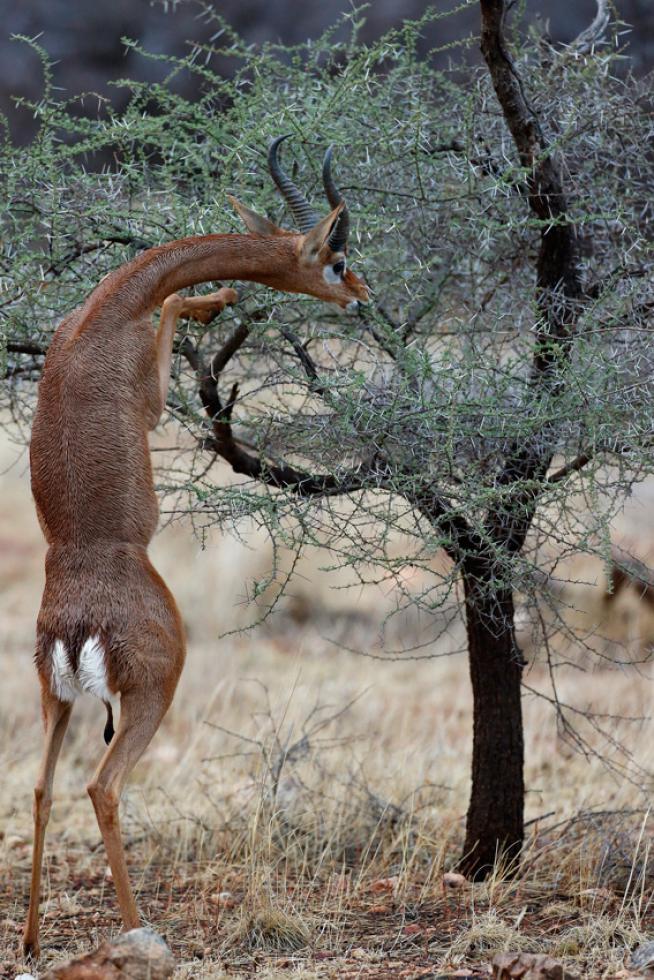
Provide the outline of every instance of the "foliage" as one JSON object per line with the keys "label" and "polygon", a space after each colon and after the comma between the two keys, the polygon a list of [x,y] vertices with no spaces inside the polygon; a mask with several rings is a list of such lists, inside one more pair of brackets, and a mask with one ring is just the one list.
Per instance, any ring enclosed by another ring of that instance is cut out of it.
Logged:
{"label": "foliage", "polygon": [[[365,487],[345,508],[341,502],[314,502],[249,484],[227,489],[204,451],[184,452],[184,465],[163,475],[162,487],[203,526],[252,513],[265,521],[282,541],[328,541],[335,562],[375,561],[374,575],[392,576],[408,562],[429,569],[450,532],[420,515],[420,493],[432,486],[455,518],[462,517],[484,538],[490,515],[528,487],[497,483],[509,445],[528,442],[544,446],[564,464],[589,456],[578,476],[538,484],[539,501],[529,546],[519,557],[497,548],[495,574],[500,582],[527,589],[539,567],[538,545],[547,540],[560,550],[597,547],[628,485],[651,468],[652,363],[646,339],[651,311],[651,93],[646,84],[614,78],[616,56],[608,46],[576,58],[533,37],[519,52],[519,68],[549,141],[563,154],[574,222],[583,249],[583,297],[572,357],[557,367],[556,383],[534,392],[531,359],[540,314],[534,298],[534,263],[542,224],[525,205],[525,177],[484,69],[436,70],[414,54],[422,22],[407,23],[370,47],[357,42],[357,15],[352,15],[350,40],[336,45],[330,33],[300,49],[248,48],[222,24],[215,45],[166,62],[170,74],[160,85],[120,82],[132,92],[129,107],[120,115],[104,104],[97,118],[84,118],[51,87],[46,56],[44,98],[33,108],[41,126],[35,141],[24,149],[6,142],[2,151],[2,362],[9,379],[2,398],[22,423],[28,422],[41,358],[30,351],[45,347],[58,319],[84,298],[105,273],[141,248],[186,235],[238,229],[237,219],[224,206],[229,191],[283,224],[284,215],[264,164],[264,150],[274,134],[291,131],[294,175],[310,197],[320,200],[319,165],[323,148],[333,141],[341,183],[353,215],[350,260],[374,288],[374,306],[359,318],[347,318],[311,301],[250,288],[232,318],[248,318],[253,329],[231,370],[245,384],[233,416],[240,437],[266,454],[338,476],[355,468]],[[204,425],[192,377],[181,362],[169,409],[194,439],[201,439]],[[305,372],[292,343],[280,335],[280,323],[299,336],[319,370],[320,389]],[[440,572],[414,601],[432,612],[449,600]],[[183,70],[197,79],[197,100],[190,102],[175,94],[167,83]],[[210,63],[221,53],[239,65],[232,81],[215,74]],[[227,316],[201,341],[212,352],[230,323]],[[88,168],[100,152],[112,161],[98,172]],[[569,506],[572,481],[587,507]]]}

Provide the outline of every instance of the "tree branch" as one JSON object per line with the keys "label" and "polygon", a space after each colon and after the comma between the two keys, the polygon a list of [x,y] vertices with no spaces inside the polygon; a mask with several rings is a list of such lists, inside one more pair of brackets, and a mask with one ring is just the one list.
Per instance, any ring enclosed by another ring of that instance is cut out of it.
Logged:
{"label": "tree branch", "polygon": [[565,464],[547,478],[547,484],[555,484],[560,482],[572,473],[581,471],[596,455],[593,451],[581,452],[577,457]]}
{"label": "tree branch", "polygon": [[205,441],[205,446],[213,451],[230,464],[234,472],[252,478],[272,487],[290,490],[302,497],[319,496],[334,496],[368,488],[371,484],[364,469],[346,472],[342,475],[308,473],[285,462],[274,463],[244,449],[234,436],[231,423],[232,411],[238,395],[238,386],[233,384],[228,402],[223,405],[217,388],[221,372],[249,334],[249,327],[243,323],[234,332],[223,347],[212,358],[210,366],[204,364],[197,350],[187,337],[180,347],[180,351],[196,373],[199,383],[199,393],[206,413],[212,423],[212,436]]}
{"label": "tree branch", "polygon": [[625,586],[631,585],[639,592],[640,598],[650,605],[654,605],[654,570],[632,555],[617,546],[611,548],[610,589],[605,596],[605,601],[612,602]]}
{"label": "tree branch", "polygon": [[210,374],[212,378],[217,379],[233,356],[238,351],[249,335],[250,331],[249,326],[244,320],[234,331],[220,350],[212,357]]}
{"label": "tree branch", "polygon": [[[497,97],[526,175],[529,207],[542,224],[541,239],[536,268],[536,299],[542,316],[534,347],[531,376],[532,386],[558,394],[563,384],[559,372],[569,357],[572,336],[581,304],[581,287],[576,230],[568,216],[568,205],[564,189],[560,160],[545,139],[538,117],[526,98],[519,74],[507,50],[503,34],[506,11],[505,0],[480,0],[482,17],[481,46]],[[508,449],[503,469],[498,479],[499,486],[517,483],[538,483],[543,482],[552,458],[551,441],[546,438],[547,432],[540,431],[526,441],[516,442]],[[524,490],[518,490],[518,494],[491,517],[491,536],[514,552],[521,548],[533,515],[539,493],[529,494],[526,508]]]}
{"label": "tree branch", "polygon": [[327,390],[324,385],[320,382],[316,365],[305,347],[297,336],[290,329],[282,327],[281,332],[292,346],[305,371],[308,378],[311,391],[322,396],[327,395]]}
{"label": "tree branch", "polygon": [[146,241],[129,234],[105,235],[100,241],[86,244],[77,243],[64,257],[52,263],[44,271],[44,275],[50,274],[59,275],[74,261],[84,255],[101,249],[109,244],[130,244],[141,251],[153,247],[154,243]]}
{"label": "tree branch", "polygon": [[440,531],[445,539],[441,543],[448,556],[457,564],[467,564],[472,557],[483,554],[486,549],[486,543],[482,535],[475,531],[463,515],[452,508],[432,484],[427,480],[412,489],[403,490],[402,495],[426,517],[432,525]]}
{"label": "tree branch", "polygon": [[[203,444],[230,464],[234,471],[275,488],[289,490],[303,497],[324,497],[341,495],[364,489],[383,489],[400,494],[429,520],[447,539],[443,546],[453,560],[461,563],[470,552],[478,552],[484,543],[461,514],[453,510],[428,480],[418,481],[414,486],[396,487],[385,477],[380,467],[383,460],[375,458],[355,470],[345,471],[342,475],[309,473],[285,462],[275,463],[247,450],[234,436],[231,421],[232,411],[237,399],[238,386],[234,384],[227,402],[223,404],[218,391],[221,372],[249,335],[249,326],[241,324],[212,359],[209,367],[204,363],[197,349],[187,337],[180,346],[180,351],[195,372],[199,382],[199,393],[206,413],[212,424],[212,435]],[[281,332],[292,345],[316,391],[322,393],[316,366],[297,336],[286,327]],[[415,480],[415,474],[407,474],[407,478]]]}
{"label": "tree branch", "polygon": [[586,54],[591,52],[594,47],[602,38],[610,22],[610,12],[608,4],[608,0],[596,0],[596,6],[597,8],[595,17],[589,26],[581,32],[573,42],[569,45],[568,50],[578,54]]}
{"label": "tree branch", "polygon": [[45,355],[47,352],[47,348],[32,342],[27,342],[9,341],[6,346],[7,351],[10,353],[27,354],[35,356],[40,355]]}

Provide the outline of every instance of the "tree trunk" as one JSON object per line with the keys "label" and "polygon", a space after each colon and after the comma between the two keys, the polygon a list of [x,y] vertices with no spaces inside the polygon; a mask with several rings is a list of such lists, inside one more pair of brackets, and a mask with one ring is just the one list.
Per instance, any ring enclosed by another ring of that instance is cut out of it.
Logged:
{"label": "tree trunk", "polygon": [[521,703],[522,656],[515,639],[513,595],[511,591],[493,586],[491,576],[481,576],[468,569],[463,572],[465,594],[470,671],[473,694],[473,745],[471,798],[467,815],[466,835],[461,870],[473,879],[484,879],[499,859],[514,867],[521,852],[524,829],[524,752]]}

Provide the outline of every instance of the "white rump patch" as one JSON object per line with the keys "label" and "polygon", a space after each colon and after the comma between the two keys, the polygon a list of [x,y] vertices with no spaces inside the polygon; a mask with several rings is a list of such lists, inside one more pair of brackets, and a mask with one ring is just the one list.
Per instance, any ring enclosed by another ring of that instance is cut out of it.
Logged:
{"label": "white rump patch", "polygon": [[98,637],[91,637],[85,642],[80,653],[77,676],[81,689],[103,700],[110,700],[112,695],[108,688],[104,653]]}
{"label": "white rump patch", "polygon": [[87,692],[105,701],[111,701],[114,696],[108,688],[104,652],[98,636],[86,640],[80,652],[77,671],[72,670],[68,654],[62,641],[57,640],[53,647],[51,667],[51,683],[53,692],[58,699],[64,701],[73,701],[78,694]]}
{"label": "white rump patch", "polygon": [[51,666],[51,684],[54,695],[61,701],[73,701],[79,692],[76,685],[75,676],[70,664],[65,647],[62,641],[56,640],[53,648]]}

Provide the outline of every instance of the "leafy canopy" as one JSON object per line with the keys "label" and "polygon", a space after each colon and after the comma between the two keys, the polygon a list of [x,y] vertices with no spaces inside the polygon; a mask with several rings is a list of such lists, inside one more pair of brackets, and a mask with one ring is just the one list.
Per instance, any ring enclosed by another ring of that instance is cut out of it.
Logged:
{"label": "leafy canopy", "polygon": [[[4,142],[0,158],[0,220],[2,228],[0,330],[1,402],[26,436],[44,350],[60,318],[81,302],[107,272],[146,247],[188,235],[241,230],[225,199],[229,192],[284,226],[290,225],[265,167],[265,151],[272,137],[290,131],[283,159],[309,198],[322,207],[320,165],[325,146],[335,143],[335,174],[351,210],[350,262],[371,284],[375,301],[362,317],[348,317],[314,301],[250,286],[238,306],[210,327],[188,325],[194,341],[209,355],[221,346],[236,321],[249,323],[250,334],[227,370],[242,386],[231,420],[239,438],[271,460],[282,458],[304,469],[337,476],[356,471],[364,488],[343,499],[310,500],[249,481],[225,487],[225,469],[201,447],[207,428],[193,374],[179,356],[169,406],[181,455],[158,474],[172,512],[190,512],[199,528],[253,514],[283,543],[327,542],[337,563],[356,563],[361,575],[392,576],[407,562],[430,569],[441,546],[451,550],[451,527],[427,518],[423,500],[437,498],[495,551],[496,581],[528,591],[541,572],[544,542],[557,553],[606,547],[608,524],[631,484],[652,471],[652,225],[651,82],[616,76],[616,48],[608,45],[582,56],[554,49],[537,36],[515,41],[513,56],[549,144],[562,156],[573,221],[582,253],[583,295],[570,357],[554,361],[547,384],[534,384],[533,359],[540,314],[535,295],[535,264],[542,225],[527,207],[525,178],[485,69],[470,66],[464,57],[470,38],[451,48],[451,66],[441,71],[416,54],[416,43],[431,12],[367,46],[358,40],[359,13],[351,14],[349,40],[335,43],[332,32],[299,48],[248,47],[208,10],[217,21],[216,40],[179,59],[161,58],[168,73],[159,85],[122,80],[131,100],[121,113],[105,102],[91,119],[53,87],[47,57],[41,51],[45,93],[33,110],[41,128],[27,148]],[[528,544],[513,555],[489,539],[489,514],[532,492],[539,500]],[[516,443],[549,451],[559,472],[568,463],[572,474],[529,487],[498,481],[508,450]],[[450,602],[455,573],[439,569],[420,595],[409,599],[433,610]],[[169,85],[179,72],[191,72],[198,86],[193,102],[177,95]],[[288,333],[302,342],[320,376],[318,386],[308,373]],[[224,79],[212,66],[218,57],[233,61],[234,77]]]}

